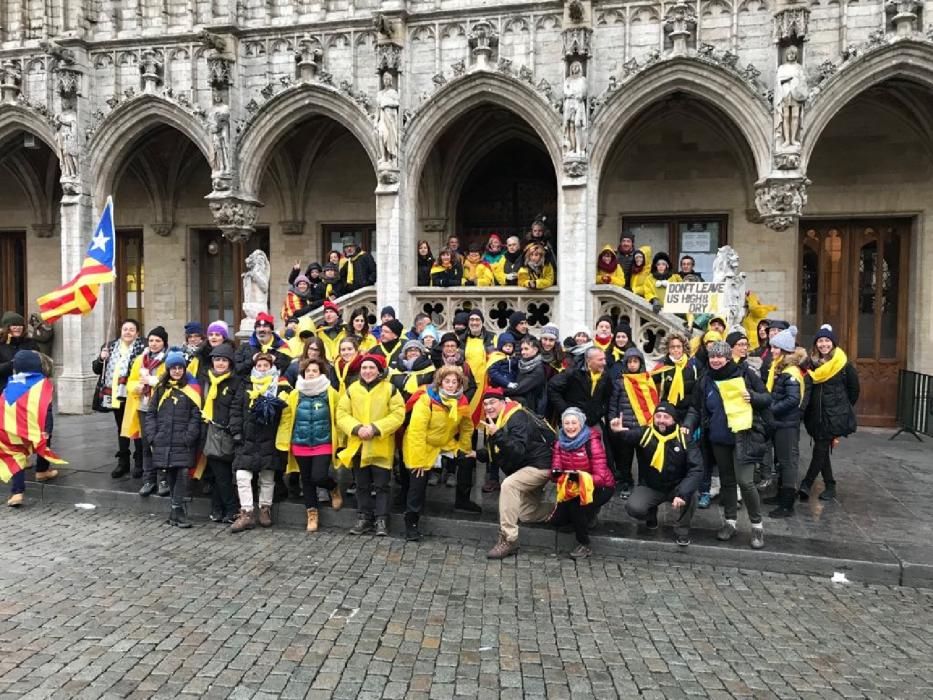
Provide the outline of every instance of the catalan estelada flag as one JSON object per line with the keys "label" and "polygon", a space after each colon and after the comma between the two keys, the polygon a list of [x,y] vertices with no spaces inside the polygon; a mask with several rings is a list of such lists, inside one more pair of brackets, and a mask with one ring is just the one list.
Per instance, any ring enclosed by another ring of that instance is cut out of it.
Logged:
{"label": "catalan estelada flag", "polygon": [[80,271],[72,280],[38,299],[41,318],[45,321],[53,323],[66,314],[87,314],[92,310],[97,302],[100,284],[114,281],[115,235],[112,198],[108,197],[107,202],[87,251]]}
{"label": "catalan estelada flag", "polygon": [[51,408],[53,385],[45,376],[37,372],[13,374],[0,399],[0,480],[6,482],[25,467],[30,456],[35,453],[56,464],[66,463],[50,449],[43,434],[48,413]]}

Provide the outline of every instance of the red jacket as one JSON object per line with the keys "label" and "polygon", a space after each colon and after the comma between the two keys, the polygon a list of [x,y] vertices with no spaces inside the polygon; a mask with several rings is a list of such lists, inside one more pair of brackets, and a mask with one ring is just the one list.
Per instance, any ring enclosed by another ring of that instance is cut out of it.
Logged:
{"label": "red jacket", "polygon": [[600,430],[592,427],[588,447],[584,446],[574,451],[568,451],[561,448],[559,441],[554,444],[552,459],[552,469],[567,471],[583,471],[592,473],[595,488],[615,488],[615,480],[609,468]]}

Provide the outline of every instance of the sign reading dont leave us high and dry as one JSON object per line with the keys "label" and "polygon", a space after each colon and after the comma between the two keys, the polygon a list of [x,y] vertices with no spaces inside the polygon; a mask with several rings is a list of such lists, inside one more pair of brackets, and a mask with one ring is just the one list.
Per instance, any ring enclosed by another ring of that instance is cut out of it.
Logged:
{"label": "sign reading dont leave us high and dry", "polygon": [[720,313],[725,287],[725,283],[691,282],[675,282],[668,285],[662,312],[676,314],[685,314]]}

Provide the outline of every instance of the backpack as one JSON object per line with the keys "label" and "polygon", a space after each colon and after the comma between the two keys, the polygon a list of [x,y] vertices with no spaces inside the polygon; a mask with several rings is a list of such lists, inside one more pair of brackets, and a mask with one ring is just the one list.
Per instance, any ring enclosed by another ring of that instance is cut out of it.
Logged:
{"label": "backpack", "polygon": [[539,435],[548,447],[552,447],[557,440],[557,433],[549,423],[532,411],[525,408],[521,409],[528,415],[532,423],[538,430]]}

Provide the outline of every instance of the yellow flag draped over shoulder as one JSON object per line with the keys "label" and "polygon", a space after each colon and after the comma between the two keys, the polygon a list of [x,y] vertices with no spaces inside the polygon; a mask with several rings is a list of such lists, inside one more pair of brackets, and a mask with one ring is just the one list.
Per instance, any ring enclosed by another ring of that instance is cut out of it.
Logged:
{"label": "yellow flag draped over shoulder", "polygon": [[753,413],[751,405],[745,401],[744,396],[746,386],[743,376],[731,379],[715,382],[723,402],[729,428],[735,433],[752,428]]}

